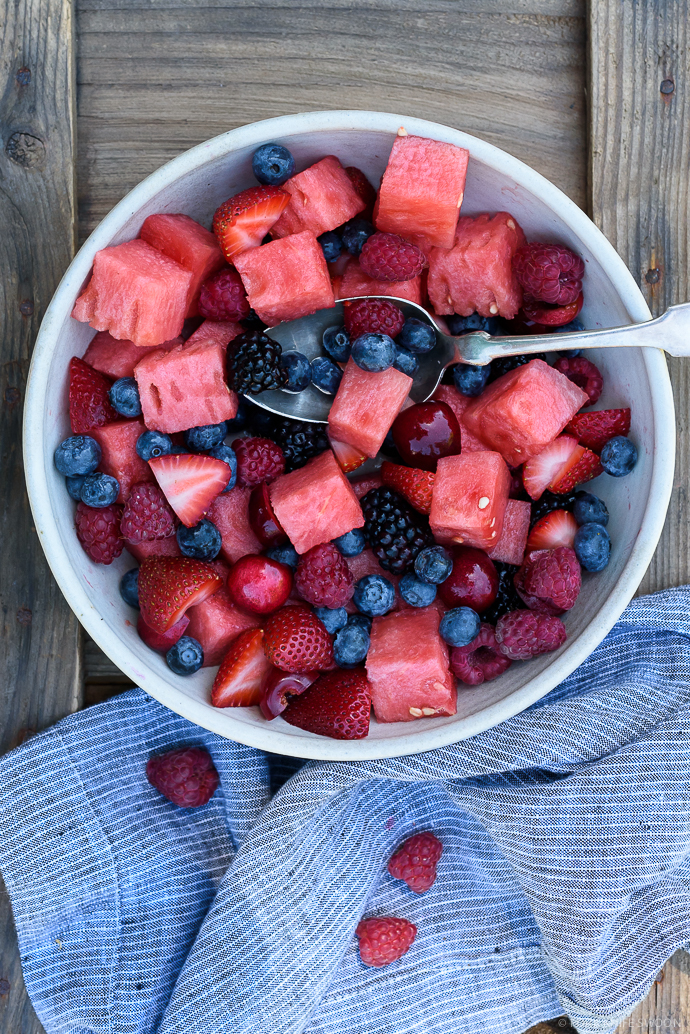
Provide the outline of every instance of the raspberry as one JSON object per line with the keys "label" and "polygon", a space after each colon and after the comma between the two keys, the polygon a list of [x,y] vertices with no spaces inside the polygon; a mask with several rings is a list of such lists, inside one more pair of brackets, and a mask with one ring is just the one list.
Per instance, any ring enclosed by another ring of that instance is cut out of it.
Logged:
{"label": "raspberry", "polygon": [[175,515],[158,485],[144,483],[134,485],[124,509],[120,526],[122,536],[127,540],[134,543],[168,538],[175,534]]}
{"label": "raspberry", "polygon": [[76,508],[75,523],[78,540],[87,554],[95,563],[108,565],[122,553],[123,545],[120,535],[120,526],[122,507],[114,504],[103,508],[92,508],[80,502]]}
{"label": "raspberry", "polygon": [[198,305],[199,314],[205,318],[220,322],[227,321],[238,321],[245,318],[249,314],[250,308],[242,281],[239,274],[235,268],[221,269],[202,284]]}
{"label": "raspberry", "polygon": [[344,304],[344,323],[352,341],[366,333],[382,333],[394,338],[399,334],[404,323],[404,317],[400,309],[391,302],[379,299],[367,299],[357,302]]}
{"label": "raspberry", "polygon": [[296,572],[294,582],[296,590],[303,599],[314,606],[322,606],[334,609],[344,606],[352,598],[354,591],[354,580],[346,561],[338,549],[332,543],[325,543],[314,547],[301,557]]}
{"label": "raspberry", "polygon": [[510,667],[511,660],[500,654],[493,626],[487,623],[482,623],[478,634],[470,644],[464,647],[452,648],[450,656],[450,667],[458,679],[466,685],[476,686],[493,680]]}
{"label": "raspberry", "polygon": [[433,833],[423,832],[411,837],[398,848],[389,860],[388,871],[394,878],[404,881],[410,889],[417,893],[423,893],[432,886],[436,878],[436,868],[443,851],[443,845]]}
{"label": "raspberry", "polygon": [[146,775],[149,783],[169,800],[180,807],[188,808],[201,806],[207,803],[215,792],[219,784],[219,776],[208,751],[201,747],[183,747],[150,758],[146,766]]}
{"label": "raspberry", "polygon": [[496,641],[501,652],[511,660],[527,660],[544,653],[550,652],[561,646],[567,638],[565,627],[557,616],[536,613],[530,610],[515,610],[501,617],[496,625]]}
{"label": "raspberry", "polygon": [[269,483],[283,473],[285,469],[285,460],[283,452],[278,445],[269,439],[257,437],[235,439],[233,446],[237,460],[237,485],[245,487],[254,486],[264,482]]}
{"label": "raspberry", "polygon": [[533,551],[527,558],[515,576],[515,586],[519,595],[529,609],[543,614],[558,615],[573,607],[581,588],[581,569],[574,550],[566,545],[554,549]]}
{"label": "raspberry", "polygon": [[583,357],[568,358],[562,357],[554,364],[554,368],[565,376],[589,395],[589,405],[595,404],[600,397],[603,387],[603,378],[597,367],[590,361]]}
{"label": "raspberry", "polygon": [[513,269],[518,280],[527,293],[537,300],[561,306],[574,302],[581,291],[581,283],[585,268],[583,260],[566,247],[536,242],[531,242],[520,247],[513,256]]}
{"label": "raspberry", "polygon": [[417,927],[409,921],[396,917],[377,917],[361,920],[356,929],[356,934],[359,940],[359,950],[361,961],[366,965],[374,967],[383,967],[399,959],[408,951],[415,939],[417,932]]}
{"label": "raspberry", "polygon": [[299,605],[290,605],[284,607],[269,617],[265,625],[264,649],[269,662],[279,669],[291,673],[301,673],[331,669],[333,665],[333,652],[331,639],[322,622],[306,607]]}
{"label": "raspberry", "polygon": [[388,282],[399,282],[412,280],[421,273],[426,263],[424,254],[418,247],[397,234],[378,232],[368,238],[363,247],[360,256],[360,266],[366,274],[376,280]]}

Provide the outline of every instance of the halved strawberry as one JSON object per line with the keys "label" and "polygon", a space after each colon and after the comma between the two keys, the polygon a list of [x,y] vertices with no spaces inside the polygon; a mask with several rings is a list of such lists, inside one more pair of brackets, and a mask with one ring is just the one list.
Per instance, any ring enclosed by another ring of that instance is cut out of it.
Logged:
{"label": "halved strawberry", "polygon": [[572,303],[560,306],[553,306],[525,295],[522,312],[525,318],[538,324],[548,326],[565,326],[577,317],[582,308],[583,302],[583,296],[581,292]]}
{"label": "halved strawberry", "polygon": [[149,464],[159,485],[170,505],[182,522],[189,527],[194,526],[207,511],[214,500],[227,485],[231,475],[230,466],[223,461],[207,455],[199,454],[170,454],[150,459]]}
{"label": "halved strawberry", "polygon": [[583,450],[574,437],[563,435],[557,438],[540,453],[526,462],[523,469],[523,482],[526,490],[532,499],[536,500],[540,498],[544,491],[556,479],[577,450],[581,450],[578,455],[582,454]]}
{"label": "halved strawberry", "polygon": [[191,558],[152,557],[144,559],[140,566],[138,584],[140,611],[143,620],[153,631],[161,633],[166,632],[181,619],[189,607],[202,602],[217,591],[223,584],[222,579],[209,564]]}
{"label": "halved strawberry", "polygon": [[526,546],[526,551],[549,549],[553,549],[559,546],[568,546],[572,548],[578,527],[573,514],[565,510],[553,510],[542,517],[535,523],[528,536]]}
{"label": "halved strawberry", "polygon": [[578,446],[582,450],[580,454],[573,453],[568,462],[548,487],[553,492],[557,494],[568,494],[577,486],[595,478],[602,472],[602,467],[598,456],[593,452]]}
{"label": "halved strawberry", "polygon": [[72,434],[88,434],[91,429],[122,419],[111,405],[108,393],[112,381],[77,357],[72,357],[69,366],[69,409]]}
{"label": "halved strawberry", "polygon": [[140,614],[137,624],[137,631],[140,637],[149,648],[164,655],[180,639],[189,624],[190,618],[185,614],[172,626],[165,632],[161,633],[155,630],[148,625]]}
{"label": "halved strawberry", "polygon": [[290,194],[276,186],[262,185],[250,188],[228,199],[216,210],[213,220],[213,230],[218,240],[224,255],[228,262],[232,263],[235,256],[250,248],[259,246],[268,231],[278,219],[290,201]]}
{"label": "halved strawberry", "polygon": [[418,511],[425,514],[429,514],[431,510],[432,491],[434,486],[435,474],[431,472],[395,464],[389,461],[383,461],[380,471],[383,484],[396,490]]}
{"label": "halved strawberry", "polygon": [[593,451],[599,453],[608,440],[616,436],[627,436],[630,430],[631,412],[629,408],[624,408],[592,412],[579,413],[574,416],[566,428],[566,432],[575,436],[580,444]]}
{"label": "halved strawberry", "polygon": [[251,629],[243,632],[234,640],[221,663],[212,687],[211,698],[212,705],[218,707],[241,707],[257,705],[261,697],[261,686],[271,667],[266,657],[263,646],[264,632],[260,629]]}
{"label": "halved strawberry", "polygon": [[334,439],[330,439],[330,444],[336,459],[343,472],[347,473],[359,468],[366,461],[367,457],[352,446]]}
{"label": "halved strawberry", "polygon": [[291,698],[282,716],[288,723],[307,731],[337,739],[360,739],[366,737],[369,730],[371,703],[371,686],[363,669],[349,671],[337,670],[322,675],[302,694]]}

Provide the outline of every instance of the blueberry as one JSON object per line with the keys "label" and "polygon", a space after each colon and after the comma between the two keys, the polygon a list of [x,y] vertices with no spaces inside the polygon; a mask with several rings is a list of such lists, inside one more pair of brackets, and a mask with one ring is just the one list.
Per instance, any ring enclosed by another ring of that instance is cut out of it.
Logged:
{"label": "blueberry", "polygon": [[77,502],[81,502],[81,487],[85,478],[85,475],[71,475],[66,477],[66,484],[67,490],[71,498]]}
{"label": "blueberry", "polygon": [[315,607],[314,612],[324,625],[329,634],[334,635],[347,624],[348,616],[346,609],[344,607],[332,609],[325,607]]}
{"label": "blueberry", "polygon": [[120,414],[126,417],[136,417],[141,415],[142,411],[137,381],[132,377],[124,377],[115,381],[109,390],[109,396],[112,407]]}
{"label": "blueberry", "polygon": [[318,356],[311,361],[311,373],[313,384],[326,394],[335,395],[342,378],[342,370],[330,359],[324,356]]}
{"label": "blueberry", "polygon": [[338,233],[331,231],[324,232],[317,238],[323,252],[326,262],[335,262],[340,255],[342,250],[342,241]]}
{"label": "blueberry", "polygon": [[324,331],[322,341],[324,350],[329,354],[331,358],[337,362],[347,362],[350,356],[351,350],[351,343],[349,335],[343,326],[330,326]]}
{"label": "blueberry", "polygon": [[[577,317],[569,323],[562,326],[552,328],[552,332],[557,333],[566,333],[582,331],[585,329],[581,321]],[[581,348],[570,350],[560,351],[559,355],[569,358],[573,358],[579,356],[582,352]]]}
{"label": "blueberry", "polygon": [[366,548],[366,542],[362,529],[356,528],[334,539],[333,543],[342,555],[346,557],[352,557],[360,554]]}
{"label": "blueberry", "polygon": [[205,561],[214,560],[219,554],[221,547],[221,536],[216,525],[207,519],[203,519],[190,528],[180,523],[177,529],[176,536],[178,545],[183,555],[192,558]]}
{"label": "blueberry", "polygon": [[146,461],[151,459],[170,454],[172,450],[172,442],[169,436],[158,431],[150,430],[143,433],[137,440],[136,447],[136,451],[140,458]]}
{"label": "blueberry", "polygon": [[189,451],[186,447],[181,445],[173,444],[170,451],[170,455],[189,455]]}
{"label": "blueberry", "polygon": [[462,363],[458,363],[453,368],[453,379],[456,389],[462,394],[468,397],[476,397],[482,393],[491,373],[491,365],[475,366]]}
{"label": "blueberry", "polygon": [[128,570],[122,577],[119,584],[119,589],[121,597],[128,606],[139,609],[138,579],[139,573],[139,567]]}
{"label": "blueberry", "polygon": [[184,440],[188,450],[196,453],[206,452],[222,444],[227,434],[227,426],[224,421],[218,424],[206,425],[192,427],[184,432]]}
{"label": "blueberry", "polygon": [[575,501],[572,512],[578,525],[583,525],[589,523],[596,523],[606,527],[609,520],[609,514],[606,505],[603,500],[593,494],[580,490],[575,495]]}
{"label": "blueberry", "polygon": [[413,573],[406,573],[400,580],[398,587],[403,600],[413,607],[419,608],[428,606],[433,602],[436,597],[437,591],[436,586],[428,582],[419,580]]}
{"label": "blueberry", "polygon": [[366,220],[361,218],[355,217],[344,224],[341,230],[341,236],[343,245],[353,256],[359,256],[366,240],[376,232],[372,224]]}
{"label": "blueberry", "polygon": [[235,452],[231,447],[224,444],[220,444],[207,453],[214,458],[219,459],[230,466],[231,474],[227,484],[220,494],[228,492],[235,487],[237,475],[237,461]]}
{"label": "blueberry", "polygon": [[400,332],[397,337],[398,344],[410,351],[417,354],[426,354],[435,347],[437,339],[435,329],[427,323],[412,317],[406,319]]}
{"label": "blueberry", "polygon": [[353,598],[353,602],[361,612],[371,617],[385,614],[393,608],[395,601],[395,589],[393,584],[387,579],[379,575],[367,575],[356,582]]}
{"label": "blueberry", "polygon": [[101,447],[93,438],[83,435],[74,435],[64,440],[56,449],[54,455],[54,462],[58,471],[65,476],[89,474],[96,470],[101,458]]}
{"label": "blueberry", "polygon": [[623,436],[616,436],[611,439],[603,446],[600,456],[601,465],[608,474],[615,477],[622,477],[628,475],[636,464],[638,456],[637,449],[630,439]]}
{"label": "blueberry", "polygon": [[497,317],[484,317],[475,312],[469,316],[462,316],[455,314],[444,316],[447,325],[451,335],[458,336],[475,331],[482,331],[494,336],[498,335],[499,323]]}
{"label": "blueberry", "polygon": [[418,369],[419,365],[417,357],[406,349],[396,345],[395,352],[394,368],[410,377],[414,377]]}
{"label": "blueberry", "polygon": [[358,626],[366,629],[368,634],[370,632],[372,625],[372,619],[368,616],[362,613],[356,613],[348,616],[347,626]]}
{"label": "blueberry", "polygon": [[244,430],[249,422],[250,418],[250,410],[251,404],[244,396],[240,396],[238,402],[238,409],[235,417],[230,420],[226,421],[227,432]]}
{"label": "blueberry", "polygon": [[279,361],[280,367],[287,372],[287,382],[284,390],[293,393],[298,393],[306,389],[312,380],[312,373],[310,363],[306,356],[297,351],[289,351],[282,354]]}
{"label": "blueberry", "polygon": [[120,485],[116,478],[103,473],[93,473],[84,477],[81,487],[81,501],[86,505],[97,508],[106,507],[114,503],[120,493]]}
{"label": "blueberry", "polygon": [[348,624],[336,634],[333,644],[333,653],[336,664],[340,667],[345,669],[354,668],[363,662],[367,655],[370,644],[370,636],[368,630],[359,625]]}
{"label": "blueberry", "polygon": [[477,612],[468,607],[462,606],[446,612],[441,620],[439,627],[439,633],[446,643],[452,647],[463,647],[469,645],[478,634],[480,629],[481,620]]}
{"label": "blueberry", "polygon": [[581,356],[583,351],[582,349],[572,349],[570,350],[559,350],[557,354],[561,357],[570,358],[575,358]]}
{"label": "blueberry", "polygon": [[385,334],[373,333],[368,333],[360,336],[353,342],[351,355],[354,361],[360,368],[368,372],[380,372],[386,370],[392,366],[395,359],[396,346],[392,338]]}
{"label": "blueberry", "polygon": [[254,153],[252,160],[252,170],[259,183],[268,185],[279,186],[295,174],[295,160],[289,150],[282,145],[274,142],[269,142],[259,147]]}
{"label": "blueberry", "polygon": [[294,548],[290,545],[286,546],[276,547],[265,551],[265,555],[279,563],[284,564],[296,570],[299,560],[299,556]]}
{"label": "blueberry", "polygon": [[204,655],[202,647],[196,639],[188,636],[183,636],[167,651],[166,660],[169,667],[176,675],[189,675],[194,673],[203,666]]}
{"label": "blueberry", "polygon": [[444,547],[437,545],[420,550],[414,562],[415,575],[422,581],[437,585],[445,581],[452,571],[453,565],[452,557]]}
{"label": "blueberry", "polygon": [[608,564],[611,550],[611,541],[608,531],[602,524],[594,523],[586,523],[579,528],[575,536],[573,547],[578,560],[584,569],[591,572],[601,571]]}

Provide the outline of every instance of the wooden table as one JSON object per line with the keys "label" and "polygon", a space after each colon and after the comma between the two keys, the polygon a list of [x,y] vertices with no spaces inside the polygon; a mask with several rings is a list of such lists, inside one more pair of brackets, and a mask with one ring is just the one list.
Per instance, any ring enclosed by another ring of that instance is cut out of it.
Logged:
{"label": "wooden table", "polygon": [[[0,174],[0,289],[6,324],[2,340],[2,456],[0,597],[4,630],[0,652],[0,749],[6,750],[69,712],[121,689],[128,682],[82,635],[49,572],[32,526],[21,470],[20,431],[23,396],[31,349],[43,312],[75,248],[124,193],[159,165],[200,141],[250,121],[299,110],[338,108],[376,109],[429,118],[474,133],[508,150],[545,174],[591,214],[628,263],[655,314],[688,297],[688,169],[689,161],[687,0],[589,0],[494,0],[132,0],[0,0],[3,80]],[[690,364],[675,360],[670,365],[678,409],[679,446],[676,484],[664,533],[640,592],[689,581],[688,522],[684,519],[690,440],[686,427]],[[688,955],[676,953],[647,999],[620,1030],[637,1034],[682,1034],[690,1029]],[[28,1034],[41,1030],[23,986],[8,898],[0,894],[0,1032]]]}

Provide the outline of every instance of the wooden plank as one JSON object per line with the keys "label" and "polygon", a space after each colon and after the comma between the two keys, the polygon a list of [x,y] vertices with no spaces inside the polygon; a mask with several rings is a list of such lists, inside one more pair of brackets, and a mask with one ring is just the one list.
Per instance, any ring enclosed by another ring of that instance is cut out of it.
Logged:
{"label": "wooden plank", "polygon": [[[21,456],[21,415],[32,343],[47,304],[73,253],[75,234],[74,145],[74,54],[71,0],[2,0],[0,7],[0,52],[4,89],[1,114],[0,195],[0,310],[4,315],[4,333],[0,342],[3,402],[0,418],[3,488],[0,494],[0,527],[4,545],[0,576],[3,627],[0,651],[0,752],[81,706],[81,674],[78,625],[51,576],[33,528],[23,479]],[[0,1014],[4,1030],[33,1034],[42,1030],[24,990],[9,901],[3,887],[0,891]]]}

